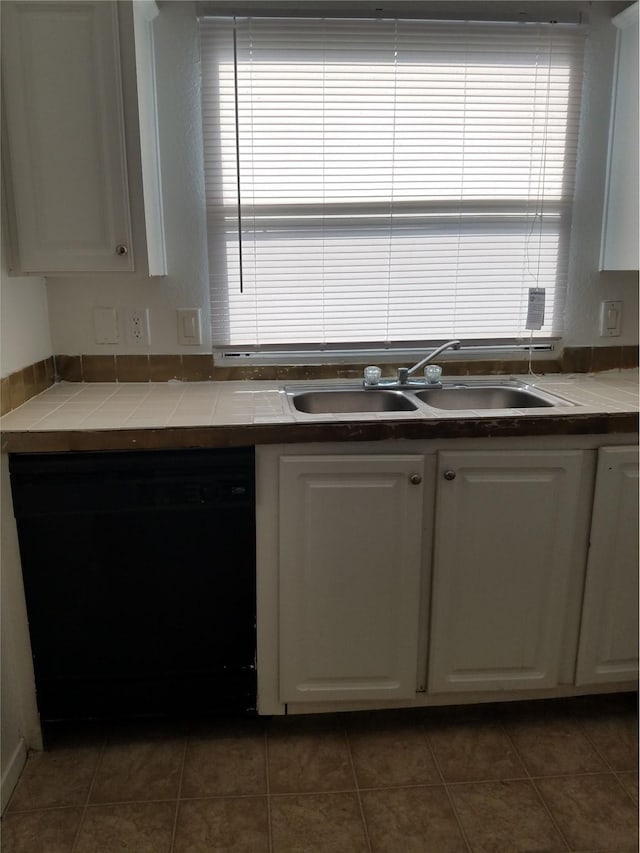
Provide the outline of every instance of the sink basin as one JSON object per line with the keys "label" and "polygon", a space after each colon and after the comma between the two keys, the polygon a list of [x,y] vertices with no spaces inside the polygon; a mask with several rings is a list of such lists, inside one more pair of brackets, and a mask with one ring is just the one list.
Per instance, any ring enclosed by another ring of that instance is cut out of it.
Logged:
{"label": "sink basin", "polygon": [[555,401],[546,394],[528,389],[498,385],[486,386],[459,386],[455,386],[421,390],[415,393],[416,397],[431,407],[446,410],[464,410],[550,407],[558,405],[566,405],[565,401]]}
{"label": "sink basin", "polygon": [[401,392],[378,390],[367,390],[361,389],[319,390],[299,392],[289,392],[294,407],[300,412],[314,414],[327,414],[381,412],[415,411],[418,407]]}

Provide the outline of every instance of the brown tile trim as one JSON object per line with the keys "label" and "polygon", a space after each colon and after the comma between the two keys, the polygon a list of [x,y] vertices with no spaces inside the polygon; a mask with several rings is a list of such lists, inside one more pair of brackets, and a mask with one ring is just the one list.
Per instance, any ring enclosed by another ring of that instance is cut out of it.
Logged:
{"label": "brown tile trim", "polygon": [[[565,347],[557,358],[534,361],[534,370],[539,376],[551,373],[585,373],[638,367],[638,346],[615,347]],[[345,379],[361,379],[364,364],[345,365],[275,366],[214,367],[214,379],[223,380],[261,379],[282,381],[338,378]],[[504,360],[475,360],[471,361],[441,359],[447,376],[499,375],[527,373],[529,360],[524,356],[518,359]],[[385,364],[383,368],[383,375],[393,376],[400,364]]]}
{"label": "brown tile trim", "polygon": [[214,378],[214,363],[212,355],[204,355],[194,354],[192,355],[182,355],[182,378],[186,381],[206,381]]}
{"label": "brown tile trim", "polygon": [[638,367],[639,361],[639,346],[622,346],[622,365],[623,369]]}
{"label": "brown tile trim", "polygon": [[560,356],[560,372],[579,373],[583,373],[590,372],[593,360],[593,347],[565,347]]}
{"label": "brown tile trim", "polygon": [[596,372],[618,369],[625,369],[638,367],[639,361],[639,346],[604,346],[602,347],[568,347],[563,350],[560,359],[560,366],[561,372],[571,372],[575,373]]}
{"label": "brown tile trim", "polygon": [[150,381],[167,381],[181,378],[181,355],[149,355],[150,373]]}
{"label": "brown tile trim", "polygon": [[[142,354],[69,356],[61,354],[26,367],[2,379],[1,414],[5,414],[58,381],[79,382],[165,382],[173,379],[181,381],[268,380],[284,381],[322,379],[361,379],[364,364],[324,365],[217,367],[211,354],[184,355],[180,354],[152,355]],[[536,373],[582,373],[638,367],[639,346],[610,346],[606,347],[565,347],[557,358],[535,362]],[[527,363],[525,358],[507,360],[442,361],[448,376],[500,375],[526,373]],[[383,374],[392,376],[400,364],[384,365]]]}
{"label": "brown tile trim", "polygon": [[525,416],[514,418],[490,418],[450,420],[430,419],[406,421],[366,421],[311,423],[242,424],[213,427],[164,427],[153,429],[14,431],[2,434],[2,452],[55,452],[88,450],[167,449],[202,447],[226,447],[268,444],[329,442],[434,439],[554,435],[607,435],[638,432],[638,414],[630,412],[602,415],[591,415]]}
{"label": "brown tile trim", "polygon": [[4,415],[55,383],[53,356],[14,372],[1,380],[1,391],[0,414]]}
{"label": "brown tile trim", "polygon": [[116,360],[115,355],[84,355],[81,357],[82,367],[82,380],[88,382],[116,382]]}
{"label": "brown tile trim", "polygon": [[82,381],[82,361],[81,356],[59,355],[55,355],[55,364],[57,379],[59,381],[77,382]]}
{"label": "brown tile trim", "polygon": [[1,395],[0,406],[0,415],[4,415],[11,410],[10,393],[10,379],[8,375],[0,380]]}
{"label": "brown tile trim", "polygon": [[121,355],[81,355],[77,356],[63,355],[55,355],[57,379],[72,382],[91,382],[165,382],[170,380],[191,381],[206,381],[214,378],[213,356],[209,354],[184,355],[180,354],[125,354]]}
{"label": "brown tile trim", "polygon": [[122,355],[116,356],[116,374],[118,382],[146,382],[150,381],[150,371],[149,356],[145,354],[143,355]]}

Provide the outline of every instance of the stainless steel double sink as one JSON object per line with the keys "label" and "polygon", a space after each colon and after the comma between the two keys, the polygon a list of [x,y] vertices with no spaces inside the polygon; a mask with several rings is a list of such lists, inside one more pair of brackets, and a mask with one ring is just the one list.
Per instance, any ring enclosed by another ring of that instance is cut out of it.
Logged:
{"label": "stainless steel double sink", "polygon": [[417,411],[426,407],[440,411],[465,410],[491,410],[573,406],[571,402],[517,380],[508,379],[492,381],[446,381],[434,387],[419,385],[414,389],[404,386],[400,389],[390,388],[367,388],[356,384],[318,387],[286,386],[284,390],[291,405],[295,411],[310,414],[345,414]]}

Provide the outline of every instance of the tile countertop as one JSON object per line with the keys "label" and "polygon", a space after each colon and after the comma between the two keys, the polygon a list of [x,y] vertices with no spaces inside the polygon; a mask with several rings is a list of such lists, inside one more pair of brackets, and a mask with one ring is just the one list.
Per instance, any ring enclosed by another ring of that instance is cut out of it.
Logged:
{"label": "tile countertop", "polygon": [[[572,402],[572,406],[472,411],[429,411],[341,414],[306,414],[293,411],[283,391],[283,385],[320,388],[336,384],[354,387],[354,382],[327,380],[291,382],[249,380],[243,381],[140,383],[58,383],[0,419],[3,452],[30,452],[232,446],[309,441],[376,440],[392,438],[446,438],[483,436],[634,433],[638,431],[639,393],[638,369],[594,374],[560,374],[545,376],[484,377],[487,382],[513,377]],[[483,377],[454,377],[455,381],[477,383]]]}

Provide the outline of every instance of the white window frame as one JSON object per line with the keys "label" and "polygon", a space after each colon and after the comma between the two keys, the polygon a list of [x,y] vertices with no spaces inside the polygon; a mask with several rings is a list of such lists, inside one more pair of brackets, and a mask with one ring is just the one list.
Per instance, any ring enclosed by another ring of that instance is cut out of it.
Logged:
{"label": "white window frame", "polygon": [[[306,345],[293,341],[289,344],[245,345],[214,344],[214,349],[230,363],[248,360],[278,362],[298,361],[359,360],[364,356],[375,356],[380,360],[392,360],[407,352],[437,344],[450,335],[440,338],[399,340],[392,342],[385,340],[374,340],[366,343],[354,342],[323,343]],[[343,211],[343,206],[325,204],[321,211],[317,204],[298,203],[288,206],[284,215],[280,206],[271,204],[252,204],[249,214],[252,218],[261,218],[284,227],[289,223],[309,228],[318,217],[336,216],[346,230],[356,228],[359,221],[356,216],[373,217],[386,212],[387,202],[362,202]],[[572,198],[568,196],[559,200],[556,204],[545,202],[545,217],[555,216],[558,225],[562,274],[566,282]],[[447,211],[442,203],[430,203],[401,202],[394,205],[394,213],[403,217],[405,224],[413,217],[417,227],[431,216],[438,219],[442,228],[448,227]],[[533,334],[497,338],[465,337],[465,352],[480,349],[503,353],[516,349],[533,346]],[[464,215],[460,215],[458,203],[455,219],[458,224],[467,216],[471,223],[481,210],[486,223],[493,217],[499,220],[509,215],[509,204],[504,202],[493,206],[464,202]],[[209,223],[233,220],[240,213],[247,215],[245,205],[223,203],[214,208],[208,198]],[[560,337],[559,325],[556,321],[552,334],[535,337],[537,351],[549,350]],[[210,259],[214,269],[221,255],[221,246],[214,235],[210,240]],[[563,313],[564,290],[555,312]]]}

